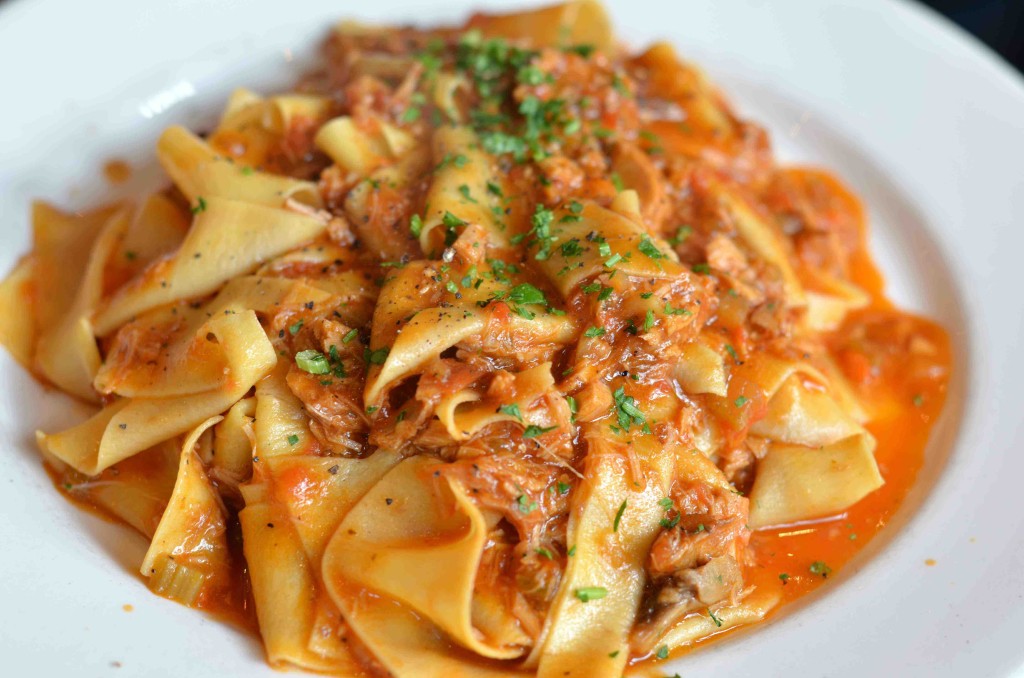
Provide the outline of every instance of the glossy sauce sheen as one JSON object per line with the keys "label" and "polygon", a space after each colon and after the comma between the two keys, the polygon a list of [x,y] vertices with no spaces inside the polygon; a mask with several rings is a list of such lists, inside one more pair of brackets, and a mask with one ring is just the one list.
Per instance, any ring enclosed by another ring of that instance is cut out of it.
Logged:
{"label": "glossy sauce sheen", "polygon": [[[732,138],[722,139],[718,128],[659,120],[643,125],[641,111],[624,94],[620,97],[618,83],[587,94],[610,105],[599,126],[630,131],[629,149],[644,155],[647,168],[655,157],[701,157],[686,172],[662,165],[650,174],[672,174],[678,194],[703,189],[727,175],[762,210],[782,219],[794,204],[809,204],[813,216],[834,227],[848,256],[848,280],[870,295],[868,307],[849,313],[840,328],[824,338],[825,346],[871,417],[865,427],[878,440],[874,455],[885,484],[840,515],[753,532],[741,563],[744,586],[779,593],[784,604],[827,584],[855,554],[885,526],[910,489],[924,460],[929,433],[943,406],[952,360],[946,331],[931,322],[898,310],[885,298],[883,281],[868,252],[863,208],[835,177],[819,170],[777,167],[760,128],[735,123]],[[216,135],[209,143],[240,166],[254,165],[283,174],[312,178],[322,171],[320,187],[327,203],[340,202],[345,194],[329,180],[325,157],[314,153],[312,138],[319,122],[298,116],[277,145],[232,132]],[[542,189],[536,170],[525,163],[507,166],[508,195],[525,196],[506,211],[510,223],[527,221],[532,204],[566,204],[576,198],[606,205],[623,191],[619,175],[580,178],[553,171]],[[230,572],[203,589],[193,606],[254,632],[258,631],[237,512],[243,506],[239,497],[227,499]],[[75,472],[51,473],[57,487],[74,502],[116,519],[87,501],[90,484],[112,473],[146,482],[163,482],[169,468],[165,458],[146,450],[91,479]],[[745,320],[747,309],[731,313],[740,306],[723,294],[717,315],[707,311],[706,328],[731,354],[771,353],[773,346],[758,343]],[[629,390],[654,423],[659,408],[679,398],[667,361],[652,360],[635,368]],[[692,221],[700,238],[718,232],[707,207],[680,199],[673,214],[652,219],[667,242],[678,225]],[[325,494],[314,478],[298,467],[274,479],[271,488],[275,501],[314,502]],[[401,266],[425,254],[411,238],[391,257],[356,244],[344,266],[359,266],[368,281],[382,258],[402,259]],[[729,384],[729,400],[739,408],[750,403],[741,417],[755,418],[768,407],[763,397],[745,390],[747,383],[736,377]],[[557,71],[564,67],[582,69],[578,79],[590,85],[594,80],[591,63],[548,52],[545,67]],[[385,217],[390,209],[412,209],[393,190],[375,187],[372,199]],[[565,295],[566,309],[583,327],[591,300],[578,291]],[[676,253],[696,273],[706,259],[694,259],[706,245],[675,243]],[[558,295],[524,254],[518,262],[552,300]],[[554,374],[571,374],[572,346],[560,348],[553,358]],[[464,364],[465,375],[454,368],[436,388],[457,391],[456,381],[480,379]],[[656,71],[662,56],[640,55],[629,63],[638,75]],[[816,264],[813,242],[792,257],[800,270],[828,266]],[[292,392],[308,385],[311,400],[323,382],[293,370]],[[307,270],[297,263],[283,265],[276,274],[288,277],[315,276],[318,265]],[[509,324],[509,306],[500,300],[493,308],[492,329]],[[494,425],[495,438],[515,438],[521,427],[506,422]],[[333,454],[329,445],[313,438],[304,452],[308,454]],[[397,413],[385,406],[376,414],[375,425],[382,430]],[[581,433],[566,444],[574,454],[587,449]],[[151,525],[132,525],[144,533],[154,528],[163,508],[153,507]],[[422,178],[407,202],[415,205],[428,179]],[[698,639],[693,648],[728,634],[725,630]],[[667,88],[653,77],[644,93]],[[123,175],[112,163],[106,173],[113,182]],[[111,274],[111,289],[124,282],[115,270]],[[447,464],[446,472],[464,472],[457,461]],[[745,438],[751,422],[730,433]],[[578,482],[568,475],[544,479],[570,483]],[[363,447],[367,438],[361,430],[355,440]],[[625,342],[620,335],[611,348],[621,349]],[[633,659],[647,667],[650,655]],[[507,262],[520,255],[508,247]],[[453,645],[451,655],[464,653]],[[514,520],[527,520],[513,511]],[[378,254],[377,263],[365,264]]]}
{"label": "glossy sauce sheen", "polygon": [[[884,279],[863,247],[854,257],[854,282],[871,294],[872,306],[851,316],[835,337],[836,355],[841,355],[842,338],[849,329],[872,317],[899,318],[929,338],[936,348],[930,373],[922,374],[902,369],[906,356],[898,352],[878,366],[875,376],[862,382],[857,382],[856,359],[847,360],[845,372],[855,386],[859,384],[866,399],[888,399],[888,415],[866,425],[879,442],[875,454],[885,485],[840,515],[803,524],[757,531],[751,539],[751,560],[744,573],[749,584],[780,591],[784,604],[822,587],[884,527],[910,490],[923,463],[930,432],[943,407],[952,359],[947,332],[935,323],[897,310],[884,294]],[[228,582],[221,582],[231,593],[219,598],[203,597],[195,606],[223,620],[258,635],[255,612],[241,545],[237,514],[231,515],[231,542],[235,576]],[[75,505],[114,522],[121,522],[68,488],[65,480],[46,466],[57,489]],[[141,457],[121,462],[121,471],[137,466],[140,474],[150,473]],[[694,645],[695,649],[746,627],[739,627],[708,636]],[[824,562],[832,571],[827,577],[810,571],[815,562]],[[777,615],[785,606],[779,605],[768,616]],[[686,649],[673,651],[673,657],[686,653]]]}

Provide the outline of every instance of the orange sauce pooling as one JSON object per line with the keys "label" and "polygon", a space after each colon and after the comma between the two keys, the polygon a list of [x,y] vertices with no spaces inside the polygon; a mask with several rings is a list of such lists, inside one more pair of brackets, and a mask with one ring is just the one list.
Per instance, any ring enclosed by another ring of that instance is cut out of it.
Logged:
{"label": "orange sauce pooling", "polygon": [[105,163],[103,167],[103,172],[105,177],[110,183],[115,184],[125,183],[131,176],[131,167],[123,160],[114,159]]}
{"label": "orange sauce pooling", "polygon": [[[744,570],[745,584],[780,592],[780,602],[768,615],[777,614],[785,605],[829,582],[851,558],[884,528],[911,489],[922,466],[932,426],[943,409],[952,361],[950,342],[946,330],[932,321],[898,310],[884,294],[884,279],[867,250],[862,205],[832,176],[817,170],[791,170],[803,181],[822,181],[860,224],[859,245],[850,258],[851,281],[871,296],[869,306],[851,314],[828,341],[830,351],[872,419],[865,426],[877,440],[875,457],[885,484],[839,515],[755,532],[750,539],[750,560]],[[728,634],[734,628],[700,639],[693,647],[701,647]],[[672,653],[676,657],[694,648],[682,648]]]}

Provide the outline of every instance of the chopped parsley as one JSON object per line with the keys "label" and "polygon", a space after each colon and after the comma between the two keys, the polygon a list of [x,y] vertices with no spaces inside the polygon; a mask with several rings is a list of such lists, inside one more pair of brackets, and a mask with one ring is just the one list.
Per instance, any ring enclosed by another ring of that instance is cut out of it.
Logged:
{"label": "chopped parsley", "polygon": [[643,426],[649,431],[646,422],[646,416],[637,406],[636,400],[631,396],[625,394],[624,387],[620,387],[613,392],[613,397],[614,401],[613,410],[617,417],[619,426],[625,431],[629,431],[631,424],[639,426]]}
{"label": "chopped parsley", "polygon": [[331,370],[328,360],[320,351],[312,350],[299,351],[295,356],[295,360],[298,367],[304,371],[311,374],[328,374]]}
{"label": "chopped parsley", "polygon": [[677,246],[683,243],[693,232],[691,227],[685,225],[678,228],[674,236],[668,239],[668,243],[673,246]]}
{"label": "chopped parsley", "polygon": [[581,247],[579,239],[573,238],[561,244],[559,249],[562,256],[568,258],[580,256],[585,250]]}
{"label": "chopped parsley", "polygon": [[449,246],[453,244],[457,237],[456,229],[461,226],[465,226],[467,222],[461,219],[449,211],[445,211],[442,217],[442,223],[445,228],[445,246]]}
{"label": "chopped parsley", "polygon": [[547,428],[534,425],[528,425],[521,436],[525,439],[531,439],[551,431],[555,430],[558,426],[545,427]]}
{"label": "chopped parsley", "polygon": [[352,329],[346,333],[342,339],[342,342],[346,344],[350,342],[357,337],[358,333],[357,329]]}
{"label": "chopped parsley", "polygon": [[750,402],[750,399],[744,396],[740,396],[735,399],[734,403],[735,407],[740,408],[744,407],[746,405]]}
{"label": "chopped parsley", "polygon": [[613,524],[613,532],[617,532],[623,516],[626,510],[627,506],[627,500],[623,500],[616,513]]}
{"label": "chopped parsley", "polygon": [[293,446],[297,444],[298,443],[300,439],[298,435],[293,434],[288,436],[287,440],[289,444]]}
{"label": "chopped parsley", "polygon": [[465,184],[463,184],[458,187],[458,190],[461,195],[466,201],[474,203],[478,203],[478,201],[472,197],[469,186]]}
{"label": "chopped parsley", "polygon": [[548,549],[544,547],[540,547],[534,550],[536,553],[550,560],[554,559],[553,553]]}
{"label": "chopped parsley", "polygon": [[716,627],[722,627],[722,620],[714,614],[714,613],[709,607],[707,610],[711,620],[715,623]]}
{"label": "chopped parsley", "polygon": [[638,249],[641,253],[654,260],[667,258],[667,255],[660,251],[648,235],[644,234],[641,238]]}
{"label": "chopped parsley", "polygon": [[515,403],[508,405],[500,405],[497,412],[513,417],[522,423],[522,418],[519,406]]}
{"label": "chopped parsley", "polygon": [[666,302],[664,309],[664,313],[669,316],[678,315],[685,316],[692,315],[692,312],[685,308],[673,308],[670,302]]}
{"label": "chopped parsley", "polygon": [[681,513],[675,510],[674,503],[670,497],[665,497],[658,502],[666,514],[675,511],[675,515],[670,518],[666,516],[660,519],[659,523],[662,528],[669,529],[674,528],[681,521]]}
{"label": "chopped parsley", "polygon": [[788,584],[788,580],[790,579],[790,575],[786,573],[780,573],[778,576],[784,585]]}
{"label": "chopped parsley", "polygon": [[648,309],[646,312],[645,319],[642,327],[643,331],[647,332],[654,326],[655,322],[654,314],[652,310]]}
{"label": "chopped parsley", "polygon": [[504,198],[503,192],[501,188],[498,184],[491,182],[487,182],[486,185],[487,192],[496,197],[500,199]]}
{"label": "chopped parsley", "polygon": [[202,196],[197,196],[197,204],[191,208],[191,214],[195,215],[200,213],[206,211],[207,207],[207,203]]}
{"label": "chopped parsley", "polygon": [[826,578],[832,573],[832,569],[823,561],[815,561],[810,565],[809,570],[812,574],[816,574]]}
{"label": "chopped parsley", "polygon": [[364,359],[368,364],[383,365],[387,359],[390,349],[386,347],[384,347],[372,351],[367,348],[364,352]]}
{"label": "chopped parsley", "polygon": [[289,332],[293,337],[300,331],[304,323],[304,322],[301,318],[299,321],[293,324],[289,328]]}
{"label": "chopped parsley", "polygon": [[533,305],[539,304],[546,305],[547,301],[546,297],[542,291],[533,285],[528,283],[522,283],[517,285],[506,295],[505,299],[512,304]]}
{"label": "chopped parsley", "polygon": [[422,232],[423,224],[422,218],[418,214],[414,214],[410,217],[409,230],[414,237],[419,238]]}
{"label": "chopped parsley", "polygon": [[590,327],[584,332],[584,336],[587,337],[592,338],[601,336],[605,334],[605,329],[602,327]]}
{"label": "chopped parsley", "polygon": [[663,660],[667,658],[669,654],[669,649],[667,645],[661,645],[657,650],[655,655],[658,659]]}
{"label": "chopped parsley", "polygon": [[538,505],[536,502],[530,501],[528,496],[525,494],[521,494],[516,498],[517,507],[520,512],[524,514],[528,514],[537,509]]}
{"label": "chopped parsley", "polygon": [[512,240],[513,244],[518,244],[528,237],[527,247],[539,246],[534,258],[538,260],[547,260],[550,256],[555,237],[551,235],[551,227],[554,217],[554,213],[542,204],[538,204],[531,219],[531,229],[526,233],[513,236]]}
{"label": "chopped parsley", "polygon": [[583,587],[577,588],[574,592],[574,594],[580,601],[585,603],[594,600],[598,600],[607,596],[608,592],[604,587],[593,586],[591,587]]}

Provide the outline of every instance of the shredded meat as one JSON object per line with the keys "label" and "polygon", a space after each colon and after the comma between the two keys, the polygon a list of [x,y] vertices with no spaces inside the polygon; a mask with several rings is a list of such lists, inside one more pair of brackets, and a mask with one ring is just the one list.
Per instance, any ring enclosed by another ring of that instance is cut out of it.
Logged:
{"label": "shredded meat", "polygon": [[650,580],[644,603],[642,619],[634,630],[631,643],[636,654],[646,654],[664,631],[689,612],[738,596],[742,587],[741,555],[749,537],[747,526],[748,500],[728,489],[703,483],[675,485],[670,495],[672,507],[665,512],[662,531],[649,551],[647,569]]}

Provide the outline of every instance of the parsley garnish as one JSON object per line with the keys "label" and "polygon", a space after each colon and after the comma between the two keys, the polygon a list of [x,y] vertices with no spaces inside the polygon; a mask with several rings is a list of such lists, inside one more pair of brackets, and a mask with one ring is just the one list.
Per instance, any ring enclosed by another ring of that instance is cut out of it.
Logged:
{"label": "parsley garnish", "polygon": [[587,337],[592,338],[601,336],[605,334],[605,329],[602,327],[590,327],[584,332],[584,336]]}
{"label": "parsley garnish", "polygon": [[744,407],[751,400],[744,396],[740,396],[734,401],[735,407],[740,408]]}
{"label": "parsley garnish", "polygon": [[788,584],[788,580],[790,579],[790,575],[786,573],[780,573],[778,576],[784,585]]}
{"label": "parsley garnish", "polygon": [[651,239],[645,234],[641,238],[638,248],[639,251],[654,260],[667,258],[667,255],[661,252]]}
{"label": "parsley garnish", "polygon": [[535,245],[539,246],[534,259],[545,260],[549,258],[552,245],[555,239],[550,232],[550,227],[553,221],[554,213],[541,204],[537,204],[531,222],[532,226],[530,231],[525,234],[516,235],[512,239],[513,245],[523,241],[526,237],[531,236],[527,244],[530,248]]}
{"label": "parsley garnish", "polygon": [[522,422],[522,416],[518,404],[514,403],[509,405],[503,405],[499,406],[498,411],[499,413],[514,417],[516,419]]}
{"label": "parsley garnish", "polygon": [[809,569],[812,574],[817,574],[826,579],[832,572],[832,569],[823,561],[815,561],[810,565]]}
{"label": "parsley garnish", "polygon": [[648,309],[646,312],[645,319],[642,328],[645,332],[650,330],[654,326],[655,322],[654,314],[652,310]]}
{"label": "parsley garnish", "polygon": [[513,304],[534,305],[547,305],[547,300],[543,292],[533,285],[528,283],[521,283],[513,288],[506,296],[506,300]]}
{"label": "parsley garnish", "polygon": [[534,425],[528,425],[521,436],[525,439],[531,439],[556,429],[558,426],[545,427],[547,428]]}
{"label": "parsley garnish", "polygon": [[457,237],[456,228],[466,225],[467,222],[454,215],[450,211],[446,211],[442,217],[442,223],[446,230],[445,237],[445,246],[449,246],[453,244]]}
{"label": "parsley garnish", "polygon": [[298,443],[300,439],[298,435],[293,434],[288,436],[287,440],[289,444],[293,446],[297,444]]}
{"label": "parsley garnish", "polygon": [[627,507],[627,500],[623,500],[616,513],[613,524],[613,532],[617,532],[622,518],[624,514]]}
{"label": "parsley garnish", "polygon": [[631,424],[642,426],[646,424],[646,418],[644,414],[636,405],[636,400],[631,396],[625,395],[624,387],[620,387],[613,392],[614,406],[614,412],[617,417],[619,425],[624,431],[629,431]]}
{"label": "parsley garnish", "polygon": [[684,225],[679,227],[672,238],[668,239],[668,243],[673,246],[677,246],[686,240],[692,233],[692,227]]}
{"label": "parsley garnish", "polygon": [[575,590],[574,594],[580,601],[585,603],[593,600],[597,600],[606,597],[608,592],[606,588],[594,586],[592,587],[582,587]]}
{"label": "parsley garnish", "polygon": [[326,357],[320,351],[312,350],[305,350],[297,353],[295,359],[297,366],[308,373],[313,374],[328,374],[330,371],[330,366]]}
{"label": "parsley garnish", "polygon": [[301,329],[304,323],[305,322],[301,319],[289,327],[289,331],[292,336],[296,335]]}
{"label": "parsley garnish", "polygon": [[390,348],[384,347],[371,351],[367,348],[364,352],[364,359],[368,364],[383,365],[387,359]]}
{"label": "parsley garnish", "polygon": [[656,654],[656,658],[663,660],[667,658],[669,654],[669,649],[667,645],[662,645],[657,649]]}
{"label": "parsley garnish", "polygon": [[722,624],[722,620],[713,613],[709,607],[707,610],[710,617],[717,627],[721,628]]}
{"label": "parsley garnish", "polygon": [[409,230],[414,237],[419,238],[422,232],[423,225],[422,218],[417,214],[413,214],[410,218]]}
{"label": "parsley garnish", "polygon": [[204,212],[207,208],[207,204],[205,200],[202,196],[197,196],[197,204],[191,208],[191,213],[194,215]]}
{"label": "parsley garnish", "polygon": [[518,511],[527,514],[538,508],[538,503],[530,501],[526,494],[522,494],[516,499]]}

